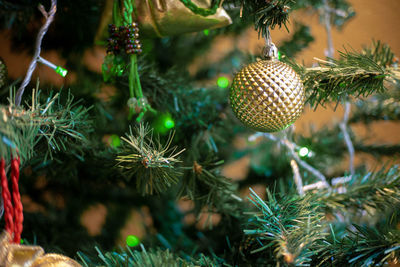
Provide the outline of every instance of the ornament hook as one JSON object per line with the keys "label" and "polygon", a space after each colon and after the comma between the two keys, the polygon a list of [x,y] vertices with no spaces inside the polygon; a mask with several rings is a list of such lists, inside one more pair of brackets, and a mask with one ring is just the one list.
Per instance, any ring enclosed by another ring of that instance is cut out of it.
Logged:
{"label": "ornament hook", "polygon": [[265,38],[266,44],[263,50],[263,57],[266,59],[273,59],[278,57],[278,51],[276,47],[272,41],[271,35],[268,27],[265,36]]}

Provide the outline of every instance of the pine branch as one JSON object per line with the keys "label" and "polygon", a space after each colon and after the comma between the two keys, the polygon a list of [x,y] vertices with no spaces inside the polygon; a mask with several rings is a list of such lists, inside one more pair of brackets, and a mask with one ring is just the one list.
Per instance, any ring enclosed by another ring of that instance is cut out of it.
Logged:
{"label": "pine branch", "polygon": [[[326,166],[331,166],[335,164],[341,160],[346,149],[343,138],[340,131],[339,127],[325,127],[317,130],[312,128],[311,127],[309,136],[305,137],[301,135],[297,134],[293,137],[299,147],[305,147],[310,151],[309,156],[303,158],[303,160],[312,162],[317,168],[326,168]],[[352,138],[354,138],[352,134]]]}
{"label": "pine branch", "polygon": [[383,169],[375,173],[368,173],[362,177],[352,178],[345,186],[347,192],[343,193],[333,192],[326,196],[322,196],[322,200],[328,208],[333,210],[354,208],[362,210],[370,211],[371,209],[376,210],[382,210],[388,207],[391,207],[396,204],[400,203],[400,172],[397,166],[393,166],[389,171],[385,172]]}
{"label": "pine branch", "polygon": [[250,213],[251,217],[248,222],[247,230],[244,230],[245,234],[253,236],[256,248],[250,253],[256,253],[268,250],[274,251],[276,262],[281,262],[291,265],[307,265],[311,260],[311,256],[317,252],[312,250],[312,244],[319,241],[324,237],[322,221],[325,217],[320,211],[320,204],[313,196],[309,194],[302,198],[293,196],[278,200],[272,195],[270,191],[267,191],[267,200],[265,201],[259,197],[251,190],[251,202],[257,207],[259,211],[254,213]]}
{"label": "pine branch", "polygon": [[287,265],[310,266],[328,266],[340,264],[370,266],[374,264],[382,265],[391,260],[396,260],[400,253],[400,231],[396,228],[399,218],[395,214],[379,223],[372,226],[366,226],[350,225],[346,231],[340,235],[331,228],[331,236],[324,231],[332,224],[339,223],[334,221],[327,221],[322,211],[327,207],[335,210],[340,209],[348,211],[355,208],[369,211],[373,210],[380,212],[397,207],[400,203],[399,168],[393,168],[386,173],[382,171],[365,176],[360,181],[353,178],[346,185],[346,192],[340,193],[334,190],[329,193],[325,191],[319,191],[315,194],[307,194],[303,197],[289,196],[278,200],[267,190],[267,201],[262,200],[253,191],[251,202],[258,208],[260,212],[249,213],[251,217],[244,232],[251,237],[252,244],[246,246],[252,249],[251,254],[260,252],[267,253],[266,258],[270,255],[275,254],[275,262],[282,262]]}
{"label": "pine branch", "polygon": [[283,26],[287,29],[288,17],[291,7],[295,1],[292,0],[241,0],[241,16],[247,16],[249,15],[254,17],[254,21],[255,29],[259,32],[259,36],[265,37],[267,33],[269,28],[274,29],[277,25],[279,28]]}
{"label": "pine branch", "polygon": [[[253,17],[255,28],[259,32],[259,36],[265,37],[269,28],[274,29],[277,25],[279,28],[283,26],[287,29],[289,14],[292,10],[303,8],[312,8],[315,10],[319,10],[323,5],[323,0],[247,0],[226,0],[225,3],[233,2],[234,5],[240,6],[240,16],[246,18],[249,16]],[[345,0],[331,0],[329,3],[330,20],[333,25],[340,27],[351,18],[354,17],[355,13],[350,4]]]}
{"label": "pine branch", "polygon": [[373,49],[366,49],[360,53],[346,50],[343,52],[339,52],[340,56],[339,60],[331,59],[328,61],[318,60],[320,67],[309,68],[305,68],[299,65],[292,64],[295,69],[301,74],[308,96],[308,101],[311,106],[315,108],[319,105],[323,105],[328,102],[334,102],[338,103],[345,100],[350,96],[360,97],[361,96],[367,96],[373,93],[380,93],[385,91],[384,81],[394,79],[400,78],[399,72],[387,65],[393,54],[388,47],[379,43],[375,43]]}
{"label": "pine branch", "polygon": [[100,262],[89,259],[84,253],[78,253],[78,255],[82,261],[84,266],[88,267],[91,266],[103,266],[112,267],[116,266],[159,267],[169,266],[170,267],[189,267],[202,266],[207,267],[218,266],[215,261],[201,254],[200,253],[199,259],[195,259],[188,256],[183,259],[175,255],[168,250],[157,249],[148,251],[141,245],[141,251],[133,250],[129,248],[122,252],[109,252],[103,253],[96,247],[98,254],[98,258],[102,261]]}
{"label": "pine branch", "polygon": [[240,216],[237,211],[237,202],[242,202],[241,198],[235,195],[236,186],[229,180],[225,177],[219,174],[217,168],[221,167],[223,161],[216,162],[209,160],[205,160],[207,161],[199,163],[195,161],[192,167],[183,167],[186,171],[183,177],[179,192],[178,192],[177,197],[187,197],[195,202],[194,212],[198,216],[202,211],[205,206],[209,212],[216,212],[226,214],[233,216]]}
{"label": "pine branch", "polygon": [[286,138],[282,138],[282,139],[272,134],[268,133],[263,133],[262,135],[267,138],[280,144],[286,147],[289,151],[294,160],[303,168],[305,169],[317,178],[329,188],[330,186],[327,182],[325,175],[323,174],[318,170],[306,162],[302,160],[296,152],[296,149],[298,149],[298,145],[290,141]]}
{"label": "pine branch", "polygon": [[32,95],[32,101],[26,110],[12,104],[14,101],[12,96],[10,99],[11,103],[7,106],[0,106],[0,156],[9,160],[11,156],[17,154],[21,157],[22,161],[26,161],[34,156],[43,156],[45,161],[48,157],[52,158],[54,153],[63,151],[75,154],[82,152],[82,148],[87,142],[86,136],[92,131],[88,113],[89,109],[82,106],[80,101],[75,101],[72,95],[69,92],[66,97],[65,103],[62,102],[60,93],[48,97],[45,103],[40,103],[40,93],[37,88]]}
{"label": "pine branch", "polygon": [[378,64],[378,65],[383,66],[389,66],[394,63],[393,62],[395,56],[390,47],[386,44],[382,43],[379,41],[373,41],[372,46],[370,47],[366,47],[362,52],[366,57],[370,58]]}
{"label": "pine branch", "polygon": [[396,262],[400,255],[400,230],[391,228],[379,229],[375,227],[352,225],[353,230],[348,230],[346,236],[339,240],[332,229],[331,234],[324,242],[320,244],[321,248],[320,252],[315,261],[320,266],[328,266],[344,264],[347,266],[385,266],[391,261]]}
{"label": "pine branch", "polygon": [[135,130],[135,134],[130,128],[130,133],[120,139],[124,141],[122,149],[117,158],[117,165],[128,179],[136,178],[136,188],[144,194],[160,193],[167,190],[172,184],[177,183],[182,174],[180,170],[176,168],[175,164],[180,162],[176,157],[185,150],[176,152],[176,147],[169,148],[173,138],[173,134],[170,135],[165,145],[162,145],[159,140],[153,140],[153,130],[141,124]]}
{"label": "pine branch", "polygon": [[234,135],[232,129],[231,117],[227,117],[229,107],[227,106],[226,89],[215,88],[211,89],[201,88],[196,88],[191,84],[190,80],[181,73],[177,73],[178,69],[171,69],[165,74],[153,71],[149,71],[140,78],[143,80],[143,86],[149,92],[148,99],[152,99],[152,106],[158,110],[164,110],[169,112],[176,121],[176,127],[180,129],[179,141],[185,141],[184,145],[191,148],[192,153],[197,155],[202,151],[218,153],[220,145],[228,143]]}
{"label": "pine branch", "polygon": [[374,121],[381,120],[389,120],[396,121],[400,120],[400,104],[397,98],[387,95],[374,95],[367,99],[362,101],[358,101],[354,104],[357,108],[353,113],[349,121],[351,123],[355,123],[360,122],[368,124]]}
{"label": "pine branch", "polygon": [[[305,147],[311,152],[308,157],[302,159],[308,162],[311,162],[318,168],[334,165],[341,160],[346,148],[343,143],[343,136],[340,132],[338,127],[331,128],[324,128],[316,130],[311,128],[310,135],[306,137],[299,135],[295,135],[296,144],[300,147]],[[400,145],[396,144],[368,144],[368,139],[357,138],[351,131],[350,135],[354,143],[354,148],[355,152],[361,152],[370,154],[375,157],[388,156],[395,156],[400,154]],[[359,117],[357,109],[354,109],[355,116],[353,122],[357,122]]]}

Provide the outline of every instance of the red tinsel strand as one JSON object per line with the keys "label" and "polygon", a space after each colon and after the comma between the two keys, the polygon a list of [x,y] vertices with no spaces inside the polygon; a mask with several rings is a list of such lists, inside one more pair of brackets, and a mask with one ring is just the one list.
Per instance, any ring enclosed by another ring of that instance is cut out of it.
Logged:
{"label": "red tinsel strand", "polygon": [[14,213],[12,205],[11,196],[9,191],[7,178],[5,170],[5,162],[3,158],[0,161],[0,179],[2,190],[2,194],[4,209],[5,226],[5,230],[12,236],[14,231],[14,225],[13,221],[14,217]]}
{"label": "red tinsel strand", "polygon": [[21,235],[23,228],[23,208],[20,195],[18,183],[19,179],[20,158],[18,156],[18,159],[13,158],[12,160],[11,167],[11,179],[13,191],[14,216],[14,243],[15,243],[19,244],[20,242]]}

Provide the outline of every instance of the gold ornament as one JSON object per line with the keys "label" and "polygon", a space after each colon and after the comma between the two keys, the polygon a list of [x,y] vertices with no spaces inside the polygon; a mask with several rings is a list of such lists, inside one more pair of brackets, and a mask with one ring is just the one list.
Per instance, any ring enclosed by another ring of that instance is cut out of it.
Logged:
{"label": "gold ornament", "polygon": [[294,122],[300,115],[304,107],[305,97],[304,87],[300,78],[294,70],[288,65],[272,57],[272,58],[255,62],[246,66],[238,72],[234,78],[230,91],[230,102],[234,113],[240,121],[249,127],[261,132],[274,132],[282,130],[286,128]]}
{"label": "gold ornament", "polygon": [[56,254],[44,254],[44,250],[39,246],[33,246],[14,244],[10,242],[11,238],[9,234],[5,230],[0,237],[0,266],[9,267],[82,267],[79,263],[68,257],[62,255]]}
{"label": "gold ornament", "polygon": [[[138,21],[141,34],[145,36],[156,36],[161,37],[177,35],[192,32],[197,32],[206,29],[213,29],[226,26],[232,23],[232,20],[223,8],[219,7],[213,15],[204,16],[196,14],[188,8],[179,0],[135,0],[135,9],[133,21]],[[112,23],[113,0],[107,0],[105,5],[100,24],[95,40],[105,40],[107,37],[107,30],[108,24]],[[200,8],[210,8],[213,0],[190,0],[193,4]]]}
{"label": "gold ornament", "polygon": [[50,253],[43,256],[42,256],[35,260],[31,267],[81,267],[81,265],[77,263],[77,262],[70,258],[62,255]]}

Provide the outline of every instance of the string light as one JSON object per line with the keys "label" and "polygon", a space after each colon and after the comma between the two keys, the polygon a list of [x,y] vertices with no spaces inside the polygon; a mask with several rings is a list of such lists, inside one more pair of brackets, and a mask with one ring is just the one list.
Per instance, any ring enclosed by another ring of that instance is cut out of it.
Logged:
{"label": "string light", "polygon": [[170,129],[174,127],[175,126],[175,122],[171,119],[173,118],[167,117],[164,122],[164,126],[168,129]]}
{"label": "string light", "polygon": [[129,247],[133,247],[138,245],[140,244],[140,240],[137,236],[133,235],[128,235],[126,239],[126,243]]}
{"label": "string light", "polygon": [[306,147],[301,147],[298,152],[298,153],[300,157],[304,157],[308,155],[310,152],[310,150]]}
{"label": "string light", "polygon": [[65,69],[59,66],[57,66],[55,70],[55,72],[59,74],[60,76],[65,77],[67,75],[68,71]]}
{"label": "string light", "polygon": [[165,134],[170,130],[175,127],[175,122],[170,113],[160,113],[155,119],[152,123],[152,125],[156,133]]}
{"label": "string light", "polygon": [[51,68],[58,74],[63,77],[65,77],[67,75],[68,71],[60,66],[56,66],[56,65],[43,58],[39,56],[37,59],[37,61]]}
{"label": "string light", "polygon": [[227,78],[223,76],[222,76],[220,77],[219,77],[217,81],[217,85],[221,88],[227,88],[229,86],[229,82],[228,78]]}

